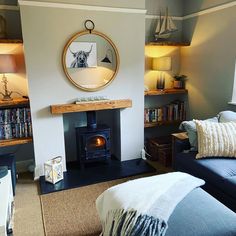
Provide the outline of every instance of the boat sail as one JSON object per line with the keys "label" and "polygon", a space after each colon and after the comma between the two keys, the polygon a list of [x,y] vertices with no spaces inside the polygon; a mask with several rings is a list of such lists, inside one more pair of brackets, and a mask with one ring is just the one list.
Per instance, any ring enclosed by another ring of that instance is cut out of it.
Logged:
{"label": "boat sail", "polygon": [[171,17],[169,16],[168,15],[168,8],[166,8],[166,12],[164,17],[161,16],[161,12],[158,20],[155,32],[155,40],[162,39],[166,39],[170,37],[171,33],[172,33],[178,30],[174,23]]}

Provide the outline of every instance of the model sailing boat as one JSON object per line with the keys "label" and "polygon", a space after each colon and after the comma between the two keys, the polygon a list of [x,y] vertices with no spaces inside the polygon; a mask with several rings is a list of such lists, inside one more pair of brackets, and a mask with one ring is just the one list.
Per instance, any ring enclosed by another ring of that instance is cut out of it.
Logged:
{"label": "model sailing boat", "polygon": [[171,33],[172,33],[178,30],[174,23],[171,17],[169,16],[168,15],[168,8],[166,8],[166,13],[164,17],[161,16],[161,12],[158,20],[157,25],[155,32],[155,40],[157,41],[159,39],[166,39],[170,37]]}

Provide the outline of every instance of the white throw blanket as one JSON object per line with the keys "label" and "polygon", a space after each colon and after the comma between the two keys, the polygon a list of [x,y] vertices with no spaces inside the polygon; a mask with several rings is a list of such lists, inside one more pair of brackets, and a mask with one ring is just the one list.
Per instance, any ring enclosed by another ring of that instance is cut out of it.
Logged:
{"label": "white throw blanket", "polygon": [[185,173],[179,172],[173,172],[171,173],[165,174],[142,178],[136,180],[132,180],[112,187],[103,192],[96,200],[96,206],[102,225],[102,236],[119,236],[164,235],[167,229],[167,221],[178,203],[190,192],[195,188],[206,183],[202,180]]}

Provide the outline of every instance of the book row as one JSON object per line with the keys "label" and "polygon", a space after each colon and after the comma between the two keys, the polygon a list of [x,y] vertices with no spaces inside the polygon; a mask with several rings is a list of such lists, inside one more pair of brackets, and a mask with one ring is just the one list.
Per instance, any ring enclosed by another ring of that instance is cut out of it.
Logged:
{"label": "book row", "polygon": [[0,140],[3,140],[17,138],[32,137],[32,126],[30,122],[27,122],[23,123],[18,123],[6,124],[0,125]]}
{"label": "book row", "polygon": [[164,106],[156,108],[145,108],[144,113],[144,122],[146,123],[155,122],[168,121],[172,121],[185,120],[186,118],[186,103],[183,101],[173,101],[173,102]]}
{"label": "book row", "polygon": [[0,110],[0,124],[18,123],[27,123],[31,122],[31,117],[30,108],[13,108],[11,109],[6,109]]}

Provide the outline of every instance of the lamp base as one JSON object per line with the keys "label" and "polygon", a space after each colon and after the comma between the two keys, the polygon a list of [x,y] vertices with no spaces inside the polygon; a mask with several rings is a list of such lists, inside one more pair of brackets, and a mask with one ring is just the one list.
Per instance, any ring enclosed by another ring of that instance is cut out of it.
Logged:
{"label": "lamp base", "polygon": [[11,97],[12,91],[9,91],[7,87],[8,81],[5,75],[6,74],[3,74],[2,81],[3,85],[4,93],[0,92],[0,94],[4,95],[3,96],[2,101],[12,101],[13,99]]}
{"label": "lamp base", "polygon": [[165,79],[163,78],[158,78],[157,80],[156,89],[159,90],[164,90],[165,86]]}
{"label": "lamp base", "polygon": [[11,95],[4,95],[2,99],[2,101],[12,101],[13,99],[9,96]]}

